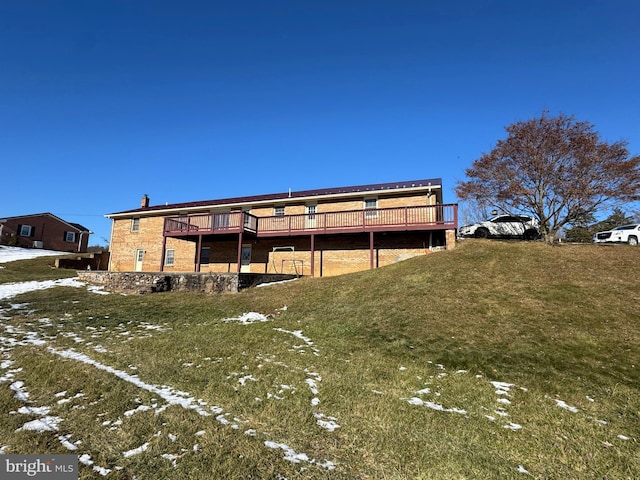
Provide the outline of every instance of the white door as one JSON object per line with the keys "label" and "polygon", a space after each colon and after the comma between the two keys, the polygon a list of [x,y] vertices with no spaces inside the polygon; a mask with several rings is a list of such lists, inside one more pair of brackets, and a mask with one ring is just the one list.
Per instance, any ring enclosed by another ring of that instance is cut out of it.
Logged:
{"label": "white door", "polygon": [[137,271],[142,271],[143,262],[144,250],[142,249],[136,249],[134,270]]}
{"label": "white door", "polygon": [[251,260],[251,244],[243,244],[241,252],[241,267],[240,271],[244,273],[250,272]]}
{"label": "white door", "polygon": [[306,212],[305,219],[305,228],[309,229],[313,229],[316,228],[316,205],[307,205],[305,208]]}

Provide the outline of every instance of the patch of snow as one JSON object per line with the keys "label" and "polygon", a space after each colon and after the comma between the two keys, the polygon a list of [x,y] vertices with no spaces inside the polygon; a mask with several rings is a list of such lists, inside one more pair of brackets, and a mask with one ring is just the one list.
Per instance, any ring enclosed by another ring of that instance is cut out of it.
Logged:
{"label": "patch of snow", "polygon": [[28,430],[33,431],[41,432],[46,431],[57,431],[59,423],[63,421],[60,417],[52,416],[46,416],[39,419],[31,421],[26,423],[16,431]]}
{"label": "patch of snow", "polygon": [[456,408],[446,408],[442,405],[427,401],[421,399],[416,397],[413,397],[407,400],[409,404],[420,406],[425,406],[431,409],[438,411],[456,413],[464,415],[467,413],[465,410]]}
{"label": "patch of snow", "polygon": [[265,441],[264,443],[268,448],[277,449],[281,449],[285,452],[284,459],[293,463],[298,463],[305,462],[309,463],[316,464],[321,467],[325,468],[332,471],[335,467],[334,463],[329,461],[323,462],[318,462],[314,459],[309,459],[308,455],[304,453],[296,453],[292,448],[285,444],[271,441]]}
{"label": "patch of snow", "polygon": [[249,374],[238,379],[238,383],[239,383],[244,386],[246,382],[250,380],[254,382],[256,382],[258,381],[253,375]]}
{"label": "patch of snow", "polygon": [[[274,328],[275,331],[277,331],[290,334],[303,341],[308,346],[312,349],[314,355],[319,356],[319,352],[310,338],[304,336],[301,330],[294,331],[290,331],[280,328]],[[304,353],[303,351],[300,353]]]}
{"label": "patch of snow", "polygon": [[47,256],[57,256],[68,255],[68,252],[63,252],[39,249],[30,249],[18,247],[6,246],[0,246],[0,263],[7,263],[20,260],[30,259]]}
{"label": "patch of snow", "polygon": [[577,407],[571,406],[565,403],[564,401],[560,400],[556,400],[556,403],[558,407],[565,409],[573,413],[577,413],[579,411]]}
{"label": "patch of snow", "polygon": [[133,416],[136,412],[139,412],[151,410],[152,407],[144,405],[141,405],[134,409],[123,412],[125,417],[129,417]]}
{"label": "patch of snow", "polygon": [[5,360],[1,362],[0,363],[0,369],[6,369],[10,367],[14,362],[11,360]]}
{"label": "patch of snow", "polygon": [[18,409],[18,414],[31,415],[36,415],[45,416],[49,414],[52,408],[47,406],[39,407],[35,407],[23,406]]}
{"label": "patch of snow", "polygon": [[518,424],[510,422],[508,425],[504,425],[504,428],[514,430],[518,430],[522,429],[522,426]]}
{"label": "patch of snow", "polygon": [[89,467],[92,467],[93,470],[103,476],[108,475],[112,470],[106,468],[94,465],[94,462],[89,454],[83,454],[78,457],[79,462]]}
{"label": "patch of snow", "polygon": [[136,455],[140,454],[147,450],[149,446],[149,445],[148,441],[142,445],[141,446],[128,451],[123,452],[123,456],[126,458]]}
{"label": "patch of snow", "polygon": [[139,377],[103,364],[92,359],[84,354],[69,350],[59,351],[49,346],[49,352],[68,359],[79,361],[86,364],[91,365],[100,370],[110,373],[123,380],[133,384],[138,387],[158,395],[172,405],[179,405],[186,409],[191,409],[203,416],[212,415],[198,404],[203,404],[185,392],[179,391],[167,386],[157,386],[146,383],[139,379]]}
{"label": "patch of snow", "polygon": [[57,401],[57,404],[63,404],[68,403],[75,399],[81,398],[85,396],[85,394],[81,393],[79,393],[74,396],[69,398],[63,398]]}
{"label": "patch of snow", "polygon": [[74,444],[69,441],[69,438],[72,436],[69,434],[67,435],[63,435],[58,437],[58,439],[63,446],[68,450],[73,451],[77,450],[78,447]]}
{"label": "patch of snow", "polygon": [[243,325],[248,325],[259,322],[266,322],[270,320],[267,316],[256,312],[249,312],[245,313],[238,317],[226,318],[221,321],[226,323],[233,322],[237,322]]}
{"label": "patch of snow", "polygon": [[162,454],[161,457],[162,458],[169,460],[172,464],[174,468],[177,468],[177,459],[180,458],[178,455],[172,454]]}
{"label": "patch of snow", "polygon": [[514,386],[514,385],[509,383],[496,381],[492,381],[490,382],[493,386],[493,387],[499,390],[504,390],[508,391],[510,388]]}
{"label": "patch of snow", "polygon": [[16,381],[9,386],[10,390],[14,391],[14,397],[18,400],[24,402],[28,401],[29,394],[24,388],[24,382],[20,381]]}
{"label": "patch of snow", "polygon": [[87,290],[92,293],[100,295],[109,295],[113,292],[111,292],[104,290],[104,286],[92,285],[87,285]]}
{"label": "patch of snow", "polygon": [[38,281],[32,281],[12,283],[0,284],[0,300],[11,298],[18,295],[32,291],[47,289],[60,286],[77,288],[86,286],[85,282],[81,282],[75,278],[65,278],[65,279]]}
{"label": "patch of snow", "polygon": [[275,282],[268,282],[259,284],[254,287],[256,288],[264,287],[268,286],[282,284],[292,282],[298,280],[297,277],[296,279],[292,279],[279,281]]}
{"label": "patch of snow", "polygon": [[325,415],[321,413],[317,413],[313,415],[316,419],[316,423],[323,428],[331,432],[335,431],[335,430],[341,426],[336,422],[337,418]]}
{"label": "patch of snow", "polygon": [[317,387],[317,384],[315,380],[310,378],[306,378],[308,379],[305,379],[305,382],[309,387],[311,391],[314,395],[316,395],[320,392],[319,391]]}

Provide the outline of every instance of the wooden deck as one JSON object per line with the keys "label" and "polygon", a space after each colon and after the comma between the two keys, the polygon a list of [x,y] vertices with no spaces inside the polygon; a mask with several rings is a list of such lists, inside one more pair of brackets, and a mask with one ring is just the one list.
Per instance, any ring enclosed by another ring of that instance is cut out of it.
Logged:
{"label": "wooden deck", "polygon": [[166,217],[164,227],[164,236],[175,237],[247,233],[262,237],[339,234],[340,233],[453,229],[457,228],[457,204],[442,204],[442,205],[359,210],[308,214],[257,217],[246,212],[200,214]]}

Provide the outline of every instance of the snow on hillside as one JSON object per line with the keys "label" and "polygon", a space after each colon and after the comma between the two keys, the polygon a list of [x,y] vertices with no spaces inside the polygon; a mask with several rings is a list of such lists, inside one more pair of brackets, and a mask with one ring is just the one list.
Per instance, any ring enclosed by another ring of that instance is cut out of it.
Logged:
{"label": "snow on hillside", "polygon": [[67,255],[67,252],[62,252],[49,250],[35,249],[29,249],[17,247],[5,246],[0,246],[0,264],[19,260],[30,259],[45,256],[50,256]]}

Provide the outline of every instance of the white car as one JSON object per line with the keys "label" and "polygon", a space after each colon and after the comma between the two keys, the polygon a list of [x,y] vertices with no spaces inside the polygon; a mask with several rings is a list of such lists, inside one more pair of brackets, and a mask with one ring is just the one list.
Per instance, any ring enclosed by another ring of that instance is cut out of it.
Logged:
{"label": "white car", "polygon": [[640,238],[640,224],[632,224],[630,225],[620,226],[608,231],[600,232],[593,235],[593,243],[627,243],[630,245],[638,245]]}
{"label": "white car", "polygon": [[492,238],[521,238],[527,240],[533,240],[539,238],[538,221],[532,217],[519,215],[499,215],[486,221],[460,227],[458,233],[459,237]]}
{"label": "white car", "polygon": [[596,243],[610,243],[611,241],[611,236],[613,232],[617,228],[621,228],[619,227],[613,228],[615,229],[604,231],[598,232],[593,235],[593,242]]}

